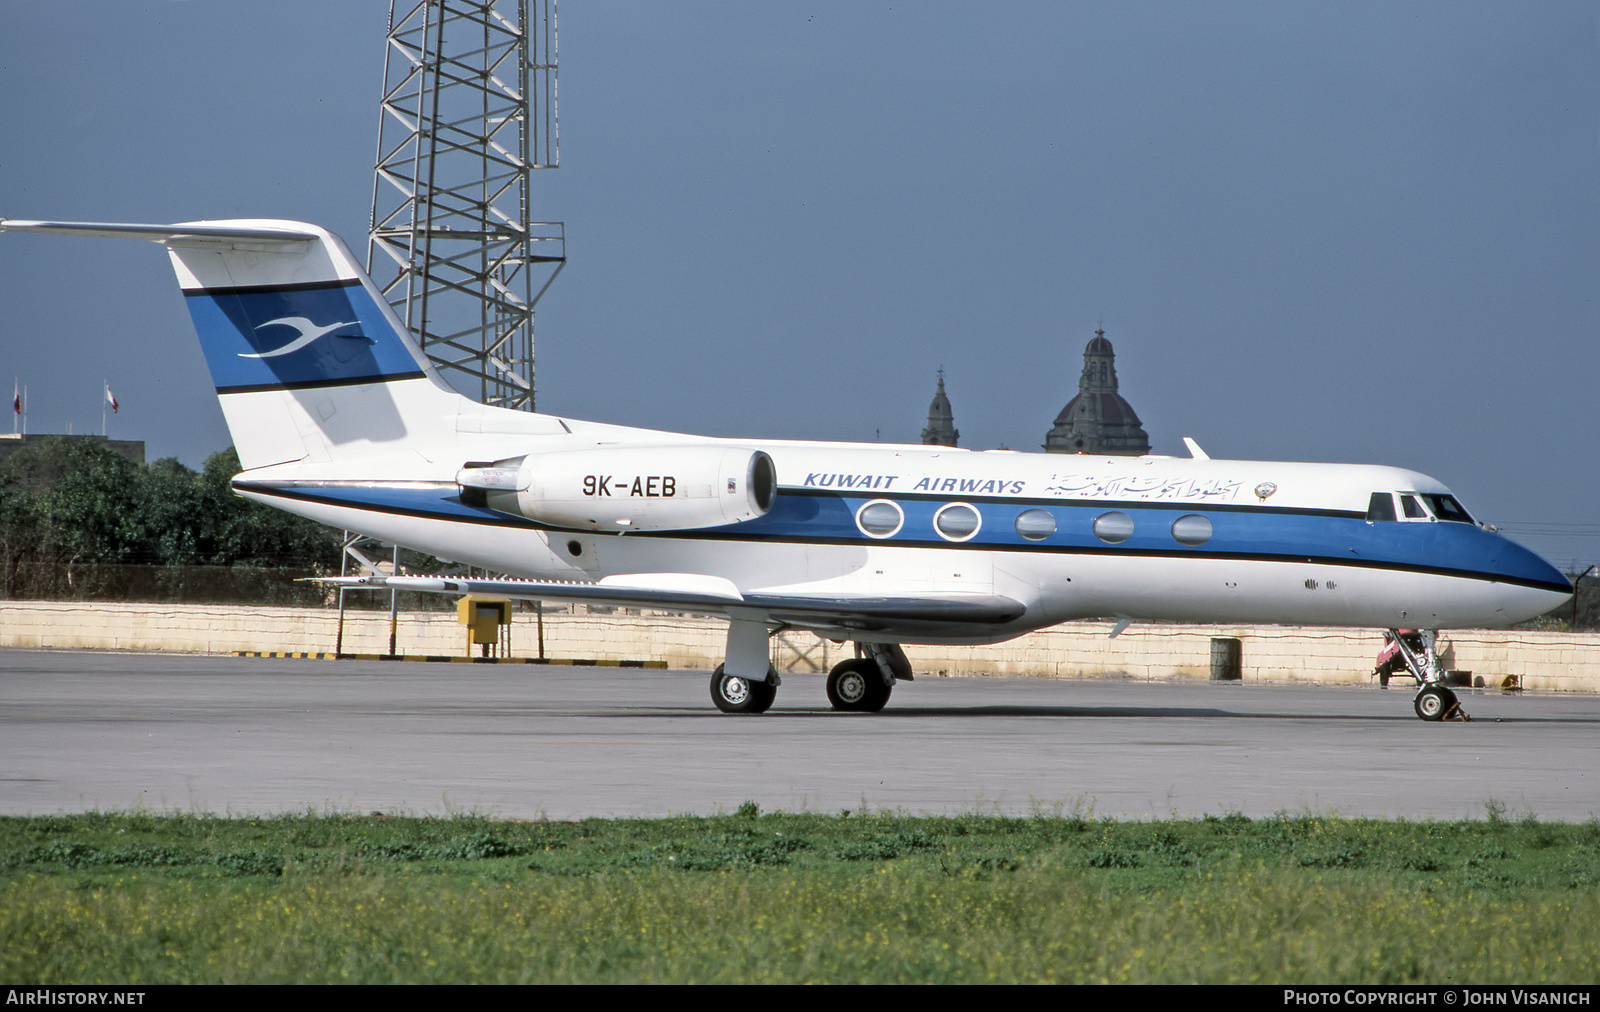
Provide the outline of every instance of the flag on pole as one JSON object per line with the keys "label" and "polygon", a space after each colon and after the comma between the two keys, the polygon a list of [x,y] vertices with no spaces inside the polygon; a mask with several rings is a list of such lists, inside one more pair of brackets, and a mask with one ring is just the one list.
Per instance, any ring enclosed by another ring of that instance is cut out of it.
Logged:
{"label": "flag on pole", "polygon": [[22,410],[22,399],[20,389],[20,381],[18,380],[14,387],[13,410],[15,415],[20,415]]}
{"label": "flag on pole", "polygon": [[105,399],[115,414],[119,411],[119,404],[107,382],[105,385]]}

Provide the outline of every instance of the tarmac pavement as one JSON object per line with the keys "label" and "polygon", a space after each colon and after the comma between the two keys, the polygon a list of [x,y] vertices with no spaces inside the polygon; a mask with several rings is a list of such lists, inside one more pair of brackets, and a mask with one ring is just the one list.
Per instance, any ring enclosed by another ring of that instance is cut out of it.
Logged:
{"label": "tarmac pavement", "polygon": [[142,809],[243,815],[301,811],[410,814],[469,812],[518,818],[712,814],[754,799],[766,810],[894,810],[915,813],[1078,811],[1122,818],[1190,817],[1239,811],[1254,818],[1282,811],[1422,819],[1481,818],[1492,802],[1508,814],[1579,821],[1600,816],[1600,696],[1459,691],[1472,723],[1425,724],[1413,715],[1410,688],[1011,678],[926,678],[898,685],[886,710],[873,716],[829,710],[820,675],[787,675],[772,711],[760,716],[724,716],[710,704],[708,672],[495,665],[425,664],[0,649],[0,814]]}

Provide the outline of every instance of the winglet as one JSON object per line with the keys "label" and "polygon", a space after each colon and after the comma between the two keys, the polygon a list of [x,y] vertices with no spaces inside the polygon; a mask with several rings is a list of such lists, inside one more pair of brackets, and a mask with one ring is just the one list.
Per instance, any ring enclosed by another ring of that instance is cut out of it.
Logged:
{"label": "winglet", "polygon": [[1183,441],[1190,452],[1192,459],[1201,460],[1211,460],[1209,456],[1198,444],[1192,437],[1184,436]]}

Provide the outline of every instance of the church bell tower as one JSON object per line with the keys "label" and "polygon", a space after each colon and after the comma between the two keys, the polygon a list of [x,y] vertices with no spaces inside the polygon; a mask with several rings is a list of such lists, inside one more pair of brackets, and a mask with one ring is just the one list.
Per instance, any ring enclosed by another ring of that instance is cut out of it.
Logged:
{"label": "church bell tower", "polygon": [[944,372],[942,368],[938,372],[938,386],[929,408],[927,427],[922,430],[922,444],[935,445],[954,447],[958,445],[959,433],[953,423],[953,412],[944,387]]}

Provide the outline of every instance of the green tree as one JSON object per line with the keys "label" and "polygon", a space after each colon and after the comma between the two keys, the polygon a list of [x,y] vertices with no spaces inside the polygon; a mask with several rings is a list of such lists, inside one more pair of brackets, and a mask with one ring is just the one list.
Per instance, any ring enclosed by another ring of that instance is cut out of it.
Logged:
{"label": "green tree", "polygon": [[[256,570],[258,586],[269,574],[327,572],[339,566],[338,534],[329,528],[241,497],[230,486],[240,466],[232,448],[211,456],[199,474],[170,457],[143,467],[122,457],[100,440],[53,438],[26,445],[0,465],[0,560],[6,597],[100,594],[107,586],[107,567],[161,567],[158,583],[170,597],[183,597],[192,566]],[[140,583],[123,572],[123,587]]]}

